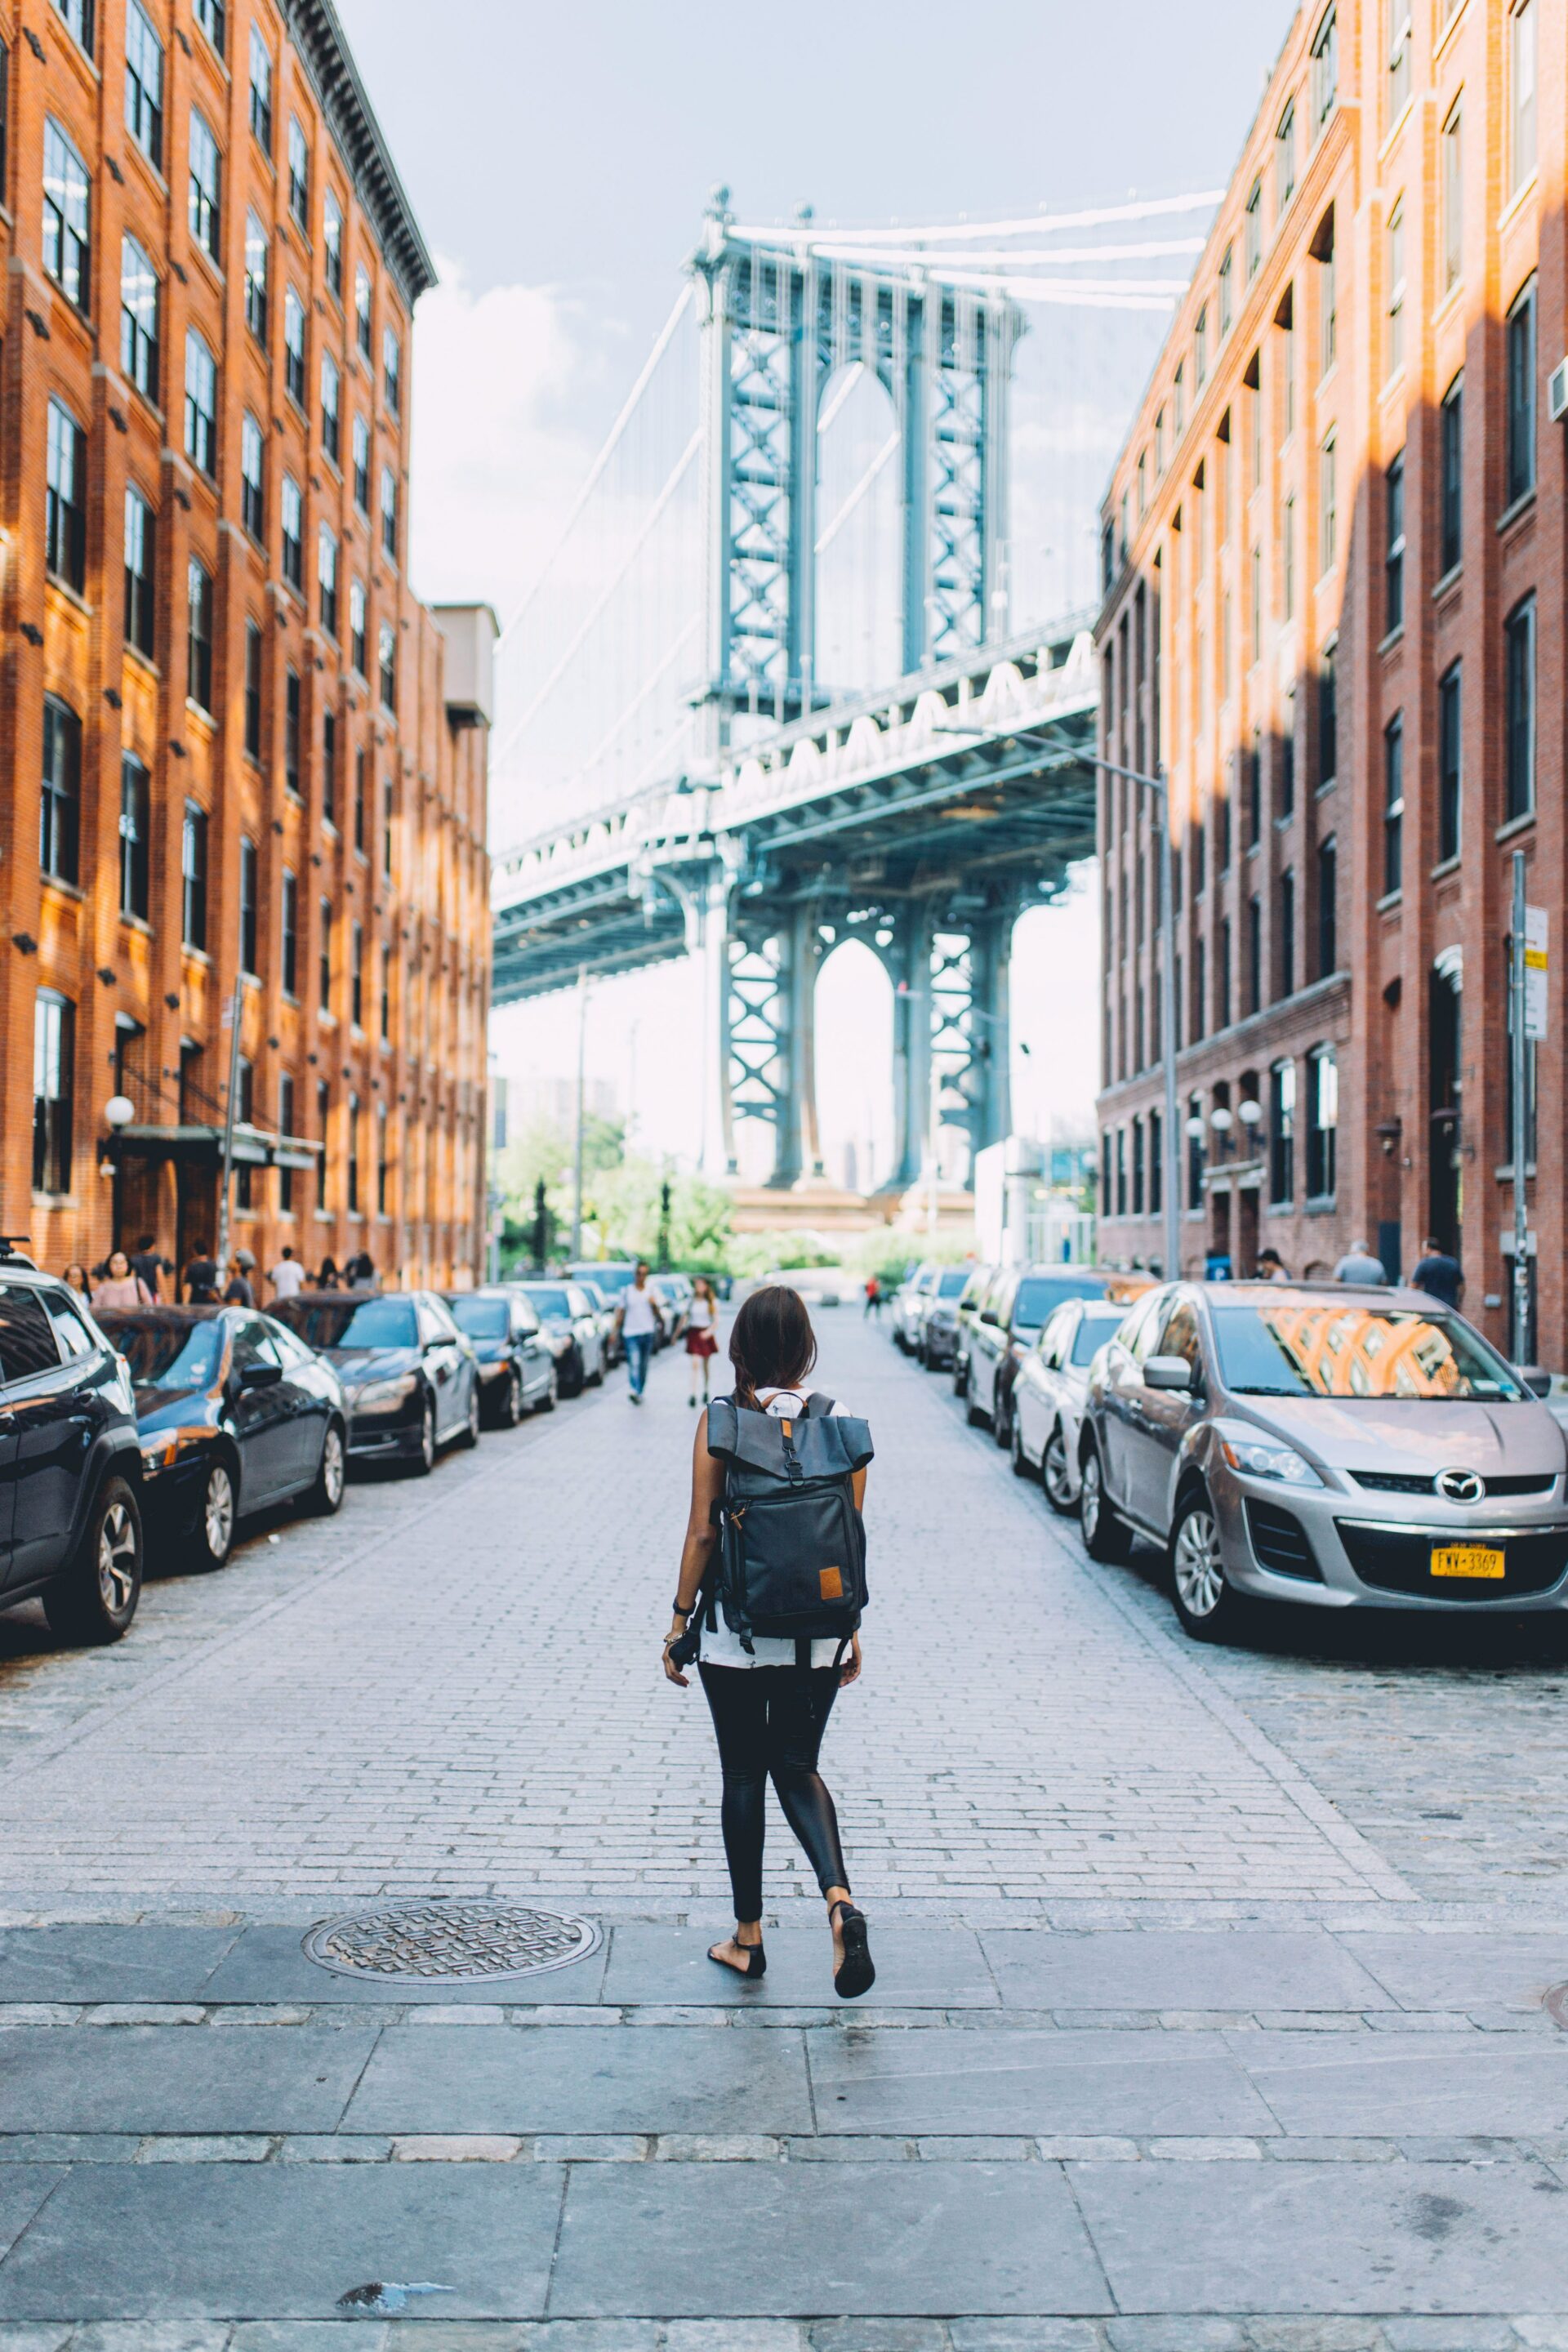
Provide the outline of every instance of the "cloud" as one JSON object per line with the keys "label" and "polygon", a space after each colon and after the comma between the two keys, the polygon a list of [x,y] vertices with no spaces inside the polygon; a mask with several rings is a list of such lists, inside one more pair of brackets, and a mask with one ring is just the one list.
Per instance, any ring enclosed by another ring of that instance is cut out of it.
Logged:
{"label": "cloud", "polygon": [[556,288],[503,284],[476,295],[451,259],[439,258],[440,283],[421,300],[416,315],[411,515],[413,570],[421,595],[433,600],[489,600],[503,617],[514,607],[556,535],[594,454],[593,443],[573,420],[585,378],[597,373],[573,303]]}

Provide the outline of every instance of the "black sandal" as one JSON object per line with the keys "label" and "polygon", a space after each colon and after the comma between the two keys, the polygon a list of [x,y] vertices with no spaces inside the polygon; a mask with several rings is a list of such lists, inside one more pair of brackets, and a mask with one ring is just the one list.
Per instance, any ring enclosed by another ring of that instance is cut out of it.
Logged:
{"label": "black sandal", "polygon": [[[737,1969],[732,1962],[721,1957],[720,1947],[709,1948],[708,1956],[714,1964],[746,1980],[758,1980],[765,1975],[766,1960],[763,1945],[760,1940],[755,1947],[745,1947],[735,1943],[735,1948],[745,1953],[747,1957],[747,1965],[744,1969]],[[735,1938],[725,1939],[733,1943]]]}
{"label": "black sandal", "polygon": [[846,2000],[860,1997],[873,1986],[877,1975],[869,1952],[867,1923],[862,1913],[850,1902],[840,1900],[831,1907],[837,1914],[844,1947],[844,1958],[834,1977],[836,1994]]}

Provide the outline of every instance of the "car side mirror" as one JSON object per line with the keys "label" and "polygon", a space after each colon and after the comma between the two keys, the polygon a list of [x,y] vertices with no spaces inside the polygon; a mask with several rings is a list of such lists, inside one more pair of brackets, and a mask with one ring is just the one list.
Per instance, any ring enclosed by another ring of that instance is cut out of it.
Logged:
{"label": "car side mirror", "polygon": [[998,1327],[998,1317],[994,1310],[985,1309],[981,1314],[980,1320],[983,1324],[993,1327]]}
{"label": "car side mirror", "polygon": [[1543,1400],[1551,1394],[1552,1376],[1548,1371],[1537,1366],[1515,1367],[1519,1378],[1531,1395]]}
{"label": "car side mirror", "polygon": [[259,1361],[246,1366],[240,1375],[239,1386],[242,1391],[262,1390],[279,1383],[283,1378],[283,1369],[279,1364]]}
{"label": "car side mirror", "polygon": [[1194,1386],[1193,1367],[1186,1359],[1179,1356],[1152,1355],[1146,1360],[1142,1368],[1143,1384],[1152,1389],[1171,1391],[1191,1391]]}

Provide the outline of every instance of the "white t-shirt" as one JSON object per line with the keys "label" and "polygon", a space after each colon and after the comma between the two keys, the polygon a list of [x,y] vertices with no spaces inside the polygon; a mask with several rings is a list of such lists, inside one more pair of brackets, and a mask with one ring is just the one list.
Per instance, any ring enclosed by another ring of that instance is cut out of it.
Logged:
{"label": "white t-shirt", "polygon": [[691,1330],[700,1332],[711,1330],[717,1322],[716,1309],[712,1302],[705,1298],[694,1297],[688,1313],[688,1328]]}
{"label": "white t-shirt", "polygon": [[[748,1654],[737,1635],[726,1625],[720,1610],[715,1628],[701,1627],[700,1657],[701,1662],[731,1667],[793,1666],[795,1663],[795,1643],[790,1638],[753,1636],[753,1651]],[[779,1418],[796,1418],[805,1404],[808,1391],[763,1387],[756,1391],[758,1406]],[[813,1640],[811,1664],[813,1667],[831,1667],[841,1647],[836,1636]],[[836,1400],[833,1409],[836,1414],[842,1409]]]}
{"label": "white t-shirt", "polygon": [[623,1293],[623,1337],[652,1336],[658,1328],[654,1299],[648,1291],[632,1286]]}
{"label": "white t-shirt", "polygon": [[297,1259],[282,1259],[271,1271],[269,1277],[279,1299],[293,1298],[304,1286],[306,1271]]}

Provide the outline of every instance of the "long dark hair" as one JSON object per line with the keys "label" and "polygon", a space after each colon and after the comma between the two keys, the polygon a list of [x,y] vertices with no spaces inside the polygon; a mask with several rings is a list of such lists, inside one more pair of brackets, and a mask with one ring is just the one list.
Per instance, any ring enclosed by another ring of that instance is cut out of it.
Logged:
{"label": "long dark hair", "polygon": [[817,1358],[816,1341],[807,1310],[798,1292],[785,1285],[763,1285],[746,1298],[733,1320],[728,1351],[735,1374],[734,1391],[737,1403],[755,1409],[759,1387],[798,1388],[814,1368]]}

